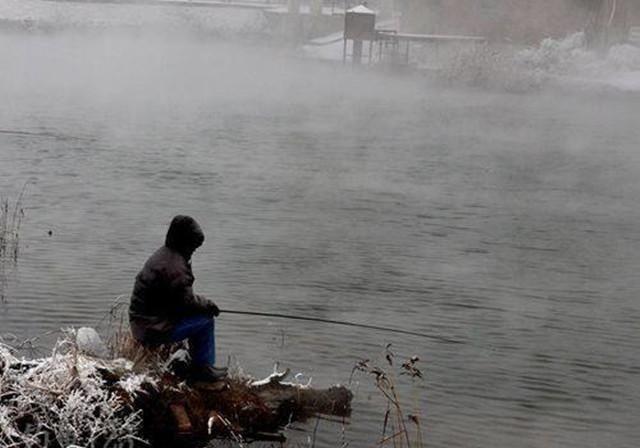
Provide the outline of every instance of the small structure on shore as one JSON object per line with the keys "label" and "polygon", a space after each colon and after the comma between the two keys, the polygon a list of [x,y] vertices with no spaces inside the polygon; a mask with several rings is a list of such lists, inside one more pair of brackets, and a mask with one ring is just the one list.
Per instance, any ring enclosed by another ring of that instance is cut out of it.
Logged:
{"label": "small structure on shore", "polygon": [[[395,29],[380,29],[376,28],[377,13],[363,4],[346,11],[343,42],[343,62],[346,63],[350,56],[353,64],[358,65],[362,64],[364,42],[369,42],[368,57],[369,65],[374,61],[374,45],[377,44],[377,53],[376,62],[381,62],[386,59],[393,65],[409,65],[411,43],[433,43],[437,45],[449,43],[468,43],[473,44],[486,42],[486,38],[479,36],[469,36],[402,33]],[[351,52],[349,55],[349,41],[351,41]]]}
{"label": "small structure on shore", "polygon": [[365,41],[369,42],[369,59],[371,62],[372,49],[373,43],[376,39],[376,13],[364,5],[360,5],[346,11],[345,16],[343,57],[343,61],[347,60],[348,41],[352,41],[352,62],[357,65],[361,64],[363,52],[363,44]]}

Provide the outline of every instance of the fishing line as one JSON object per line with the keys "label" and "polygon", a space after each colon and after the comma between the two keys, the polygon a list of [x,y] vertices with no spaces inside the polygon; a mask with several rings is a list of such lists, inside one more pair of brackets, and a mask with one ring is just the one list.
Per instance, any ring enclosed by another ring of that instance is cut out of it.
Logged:
{"label": "fishing line", "polygon": [[416,332],[394,328],[381,326],[357,323],[312,317],[299,316],[275,313],[270,313],[262,312],[221,309],[220,313],[266,317],[278,318],[294,320],[307,321],[325,323],[353,327],[370,329],[414,336],[446,343],[457,344],[462,343],[462,341],[437,335]]}

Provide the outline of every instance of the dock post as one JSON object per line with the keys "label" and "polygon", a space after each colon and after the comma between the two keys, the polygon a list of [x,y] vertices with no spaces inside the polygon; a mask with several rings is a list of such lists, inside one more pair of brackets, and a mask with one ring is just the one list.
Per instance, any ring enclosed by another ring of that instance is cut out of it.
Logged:
{"label": "dock post", "polygon": [[311,14],[315,16],[321,16],[323,13],[323,4],[322,0],[311,0]]}
{"label": "dock post", "polygon": [[299,14],[300,10],[300,0],[288,0],[288,12],[291,14]]}
{"label": "dock post", "polygon": [[347,56],[347,46],[348,42],[346,36],[343,40],[343,64],[346,64]]}
{"label": "dock post", "polygon": [[288,0],[287,6],[288,8],[288,14],[289,30],[293,45],[298,44],[302,37],[302,19],[300,13],[300,0]]}
{"label": "dock post", "polygon": [[352,55],[354,65],[359,65],[362,63],[363,49],[363,41],[361,40],[354,40],[353,43],[353,57]]}

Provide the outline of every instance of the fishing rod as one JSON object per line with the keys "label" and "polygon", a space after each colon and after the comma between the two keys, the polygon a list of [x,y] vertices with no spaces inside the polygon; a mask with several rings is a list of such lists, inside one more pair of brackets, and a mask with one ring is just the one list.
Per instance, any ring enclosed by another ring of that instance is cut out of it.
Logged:
{"label": "fishing rod", "polygon": [[462,341],[437,335],[416,332],[394,328],[380,326],[327,319],[292,315],[285,314],[235,310],[225,309],[221,309],[220,313],[266,317],[315,322],[325,323],[352,327],[363,328],[409,335],[447,343],[457,344],[462,343]]}

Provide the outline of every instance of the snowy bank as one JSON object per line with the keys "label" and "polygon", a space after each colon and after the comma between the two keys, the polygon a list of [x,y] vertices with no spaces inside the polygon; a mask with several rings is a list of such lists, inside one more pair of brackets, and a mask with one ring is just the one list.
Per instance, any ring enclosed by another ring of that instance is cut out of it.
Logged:
{"label": "snowy bank", "polygon": [[214,437],[240,442],[246,440],[285,440],[280,430],[292,421],[300,421],[317,414],[349,416],[352,394],[346,387],[336,386],[326,389],[314,389],[308,384],[284,383],[289,371],[273,374],[263,381],[258,381],[238,371],[224,382],[200,384],[188,384],[182,372],[188,371],[183,348],[172,352],[165,347],[159,352],[141,348],[145,361],[137,355],[135,359],[114,358],[106,359],[92,355],[104,353],[104,346],[93,329],[71,330],[56,345],[50,357],[32,360],[19,359],[10,346],[0,343],[0,446],[17,448],[33,446],[52,448],[67,447],[156,446],[165,448],[199,446]]}
{"label": "snowy bank", "polygon": [[[585,89],[602,89],[631,91],[635,92],[640,91],[640,48],[629,44],[624,44],[613,46],[604,52],[595,51],[587,47],[584,33],[579,32],[562,39],[545,39],[537,46],[524,49],[506,45],[498,46],[490,44],[445,52],[438,61],[435,70],[441,78],[453,82],[517,91],[535,90],[546,85],[552,85]],[[428,60],[433,69],[433,61],[423,56],[423,60]]]}
{"label": "snowy bank", "polygon": [[[105,446],[111,443],[131,443],[142,439],[142,414],[131,407],[133,396],[142,389],[121,386],[128,384],[142,385],[146,383],[153,386],[155,381],[145,375],[130,371],[130,364],[124,360],[115,360],[108,362],[83,355],[74,341],[75,332],[68,332],[66,337],[57,343],[50,357],[36,360],[17,359],[9,346],[0,343],[0,446],[63,446],[75,445],[82,446]],[[118,383],[106,387],[100,371],[105,369],[125,371]]]}
{"label": "snowy bank", "polygon": [[[570,35],[563,39],[544,39],[539,45],[525,48],[504,44],[462,44],[458,43],[426,44],[412,44],[410,65],[419,72],[424,72],[437,79],[448,83],[519,92],[531,91],[549,85],[586,89],[598,89],[640,92],[640,47],[629,44],[614,45],[603,53],[587,48],[584,32]],[[307,58],[331,61],[342,61],[343,55],[342,32],[319,39],[315,39],[301,49]],[[374,54],[374,64],[380,63]]]}
{"label": "snowy bank", "polygon": [[5,28],[32,30],[60,30],[73,29],[94,30],[117,29],[152,30],[164,33],[169,32],[195,32],[209,34],[230,34],[260,32],[265,28],[265,18],[259,10],[191,7],[158,3],[158,5],[148,4],[123,3],[65,2],[38,0],[0,0],[0,25]]}

